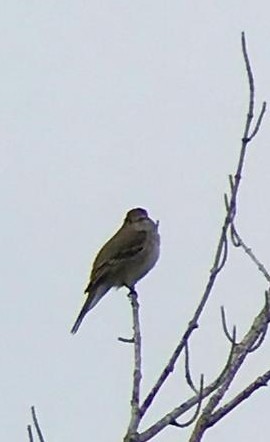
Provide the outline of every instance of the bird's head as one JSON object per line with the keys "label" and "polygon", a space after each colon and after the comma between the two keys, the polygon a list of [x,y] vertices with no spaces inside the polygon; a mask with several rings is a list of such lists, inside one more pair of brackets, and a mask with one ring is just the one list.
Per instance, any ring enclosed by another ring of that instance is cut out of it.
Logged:
{"label": "bird's head", "polygon": [[126,223],[124,224],[128,224],[144,220],[148,218],[148,214],[146,210],[142,208],[133,208],[135,209],[131,209],[127,214],[124,222]]}

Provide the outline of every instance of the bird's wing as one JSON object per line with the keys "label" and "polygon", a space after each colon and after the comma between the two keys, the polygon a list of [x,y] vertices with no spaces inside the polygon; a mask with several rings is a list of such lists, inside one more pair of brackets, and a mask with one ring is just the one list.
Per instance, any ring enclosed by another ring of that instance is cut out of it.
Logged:
{"label": "bird's wing", "polygon": [[104,277],[106,277],[107,272],[111,270],[115,266],[120,265],[122,260],[127,260],[132,258],[144,248],[147,235],[146,231],[137,231],[133,229],[129,229],[125,227],[120,229],[102,248],[96,258],[91,275],[91,281],[94,285]]}

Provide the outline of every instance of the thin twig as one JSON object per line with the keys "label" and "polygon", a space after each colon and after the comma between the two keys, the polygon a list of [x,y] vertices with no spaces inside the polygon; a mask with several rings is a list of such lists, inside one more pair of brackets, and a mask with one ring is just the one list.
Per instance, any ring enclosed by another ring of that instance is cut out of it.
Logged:
{"label": "thin twig", "polygon": [[266,322],[263,330],[262,330],[261,334],[258,338],[257,342],[254,343],[249,349],[249,353],[251,353],[257,350],[262,344],[266,336],[268,329],[268,323]]}
{"label": "thin twig", "polygon": [[195,394],[199,394],[199,393],[194,384],[192,380],[190,369],[189,349],[188,344],[188,340],[185,345],[185,376],[187,383],[194,392]]}
{"label": "thin twig", "polygon": [[242,51],[245,64],[246,72],[248,77],[249,91],[249,107],[246,121],[244,133],[242,141],[247,144],[250,140],[250,133],[249,135],[251,125],[254,115],[254,96],[255,94],[254,79],[248,54],[247,49],[245,35],[244,31],[243,33],[242,31],[241,38]]}
{"label": "thin twig", "polygon": [[221,271],[225,264],[227,259],[228,253],[228,242],[226,232],[224,235],[223,245],[221,250],[222,252],[222,253],[220,257],[220,261],[218,265],[215,269],[216,276],[220,271]]}
{"label": "thin twig", "polygon": [[130,343],[134,344],[134,337],[130,338],[118,337],[118,341],[125,343]]}
{"label": "thin twig", "polygon": [[230,231],[231,235],[231,240],[233,245],[237,248],[241,246],[241,243],[239,241],[235,230],[234,223],[233,224],[232,222]]}
{"label": "thin twig", "polygon": [[233,191],[234,185],[234,180],[232,175],[230,173],[229,175],[229,180],[231,192]]}
{"label": "thin twig", "polygon": [[222,324],[224,332],[227,338],[231,343],[236,344],[236,327],[234,324],[233,328],[233,332],[232,335],[229,333],[228,328],[226,322],[226,317],[225,310],[224,306],[221,306],[221,312]]}
{"label": "thin twig", "polygon": [[35,428],[38,435],[39,439],[40,442],[45,442],[45,440],[42,434],[41,430],[36,414],[34,406],[32,406],[31,409],[32,417],[34,425]]}
{"label": "thin twig", "polygon": [[29,425],[28,424],[27,429],[29,440],[29,442],[34,442],[34,438],[33,437],[31,425]]}
{"label": "thin twig", "polygon": [[213,390],[215,390],[223,381],[231,365],[231,364],[235,350],[236,345],[237,345],[234,339],[236,338],[236,330],[234,327],[233,332],[233,334],[231,344],[230,352],[225,365],[222,371],[216,380],[214,386]]}
{"label": "thin twig", "polygon": [[181,428],[185,428],[189,426],[193,423],[194,423],[198,416],[200,412],[201,407],[203,398],[203,393],[204,377],[205,376],[201,375],[200,384],[200,388],[198,394],[198,400],[194,415],[186,422],[184,423],[179,423],[175,420],[171,422],[171,425]]}
{"label": "thin twig", "polygon": [[266,111],[266,107],[267,105],[265,101],[264,103],[263,101],[262,106],[259,116],[257,120],[257,122],[253,131],[249,137],[249,140],[251,140],[255,137],[259,130],[260,126],[262,122],[263,117]]}
{"label": "thin twig", "polygon": [[257,258],[250,247],[248,247],[240,236],[235,227],[235,226],[234,222],[231,226],[231,232],[232,240],[233,244],[237,246],[237,247],[241,246],[245,252],[257,267],[259,271],[263,274],[267,281],[270,282],[270,275],[266,268],[265,267]]}
{"label": "thin twig", "polygon": [[265,311],[268,312],[268,316],[266,313],[265,320],[265,325],[263,330],[262,331],[261,335],[255,343],[249,348],[249,353],[253,352],[259,348],[262,344],[266,336],[268,330],[269,314],[270,310],[269,305],[269,295],[270,291],[265,291]]}
{"label": "thin twig", "polygon": [[247,399],[257,390],[262,387],[267,386],[270,379],[270,370],[269,370],[259,377],[247,387],[233,399],[222,407],[219,408],[216,412],[211,415],[208,426],[209,427],[213,426],[216,422],[220,420],[240,404]]}

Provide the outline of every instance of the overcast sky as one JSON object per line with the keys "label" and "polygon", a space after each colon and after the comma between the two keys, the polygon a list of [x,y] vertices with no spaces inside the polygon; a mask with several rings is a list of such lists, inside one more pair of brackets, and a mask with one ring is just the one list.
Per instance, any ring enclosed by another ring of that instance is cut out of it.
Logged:
{"label": "overcast sky", "polygon": [[[76,336],[69,333],[82,302],[91,264],[99,248],[121,224],[127,210],[139,206],[147,208],[152,217],[159,220],[162,243],[161,257],[157,266],[138,286],[141,308],[143,343],[143,396],[148,392],[188,324],[207,281],[224,214],[223,195],[228,188],[228,174],[235,170],[247,110],[248,88],[241,51],[240,34],[245,30],[256,83],[257,106],[270,95],[270,7],[268,1],[200,1],[120,0],[64,1],[11,0],[1,2],[0,27],[1,196],[1,322],[0,439],[13,442],[27,440],[26,426],[30,421],[30,406],[34,404],[48,442],[121,441],[128,423],[131,384],[132,348],[117,341],[118,336],[130,337],[131,331],[131,313],[125,289],[110,292],[86,318]],[[208,383],[216,376],[227,357],[229,347],[220,324],[220,304],[226,306],[229,325],[236,324],[239,338],[245,333],[263,304],[266,283],[242,251],[231,249],[228,265],[220,276],[202,319],[200,328],[191,339],[191,361],[195,382],[203,372]],[[258,136],[250,148],[240,193],[237,223],[241,233],[258,257],[270,268],[269,197],[269,112]],[[258,428],[267,431],[269,424],[270,389],[264,388],[207,434],[204,441],[258,440]],[[184,382],[180,363],[174,379],[160,394],[153,410],[145,417],[143,428],[191,395]],[[249,357],[234,385],[230,397],[269,367],[269,340],[262,349]],[[171,427],[156,438],[157,442],[187,441],[189,431]]]}

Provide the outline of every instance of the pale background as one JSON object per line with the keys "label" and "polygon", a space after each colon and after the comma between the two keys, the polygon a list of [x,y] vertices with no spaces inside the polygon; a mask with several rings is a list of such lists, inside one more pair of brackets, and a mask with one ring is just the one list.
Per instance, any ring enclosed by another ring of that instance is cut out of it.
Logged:
{"label": "pale background", "polygon": [[[26,426],[30,421],[30,405],[35,404],[47,442],[104,441],[121,441],[128,423],[131,382],[132,348],[117,341],[117,337],[131,335],[130,307],[124,290],[113,291],[88,315],[76,337],[68,333],[81,305],[91,263],[98,249],[120,225],[127,209],[138,206],[146,207],[153,219],[159,219],[162,238],[162,256],[154,271],[138,285],[141,305],[144,367],[143,394],[147,393],[186,327],[206,284],[224,215],[223,194],[228,188],[228,173],[234,173],[247,109],[248,90],[240,44],[240,32],[245,29],[257,87],[257,103],[270,98],[270,7],[268,1],[165,1],[155,0],[29,1],[10,0],[1,2],[0,26],[1,196],[1,335],[0,439],[13,442],[27,440]],[[203,371],[208,382],[215,377],[227,356],[229,347],[221,328],[219,307],[226,305],[229,325],[237,324],[239,339],[262,306],[266,283],[242,252],[231,248],[229,264],[220,276],[201,322],[191,341],[193,374],[196,382]],[[266,266],[270,267],[269,197],[269,117],[267,113],[262,129],[250,149],[240,194],[238,224],[242,235]],[[264,440],[269,427],[270,387],[261,390],[206,435],[205,441]],[[153,410],[144,420],[144,428],[189,396],[190,392],[182,380],[182,370],[179,364],[175,379],[160,395]],[[269,367],[269,344],[267,340],[262,349],[249,357],[233,389],[234,394]],[[154,440],[161,442],[186,441],[190,431],[171,427]]]}

